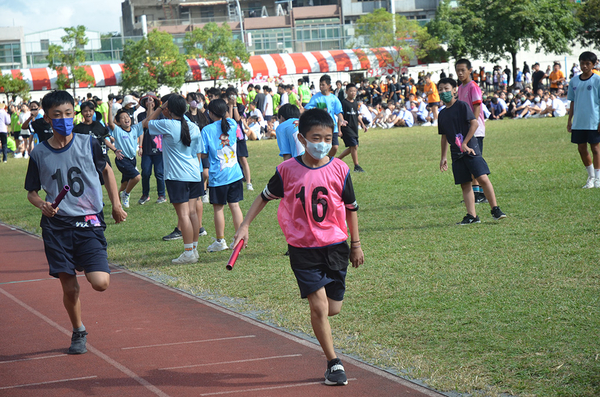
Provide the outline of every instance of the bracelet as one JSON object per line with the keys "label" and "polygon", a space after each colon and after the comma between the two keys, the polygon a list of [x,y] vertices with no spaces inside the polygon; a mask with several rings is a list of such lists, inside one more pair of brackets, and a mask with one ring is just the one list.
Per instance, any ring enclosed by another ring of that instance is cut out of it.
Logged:
{"label": "bracelet", "polygon": [[137,146],[140,148],[144,147],[140,145],[141,146]]}
{"label": "bracelet", "polygon": [[360,240],[356,241],[351,241],[351,245],[353,243],[360,243]]}
{"label": "bracelet", "polygon": [[359,246],[351,246],[351,249],[361,248],[361,245],[357,245]]}

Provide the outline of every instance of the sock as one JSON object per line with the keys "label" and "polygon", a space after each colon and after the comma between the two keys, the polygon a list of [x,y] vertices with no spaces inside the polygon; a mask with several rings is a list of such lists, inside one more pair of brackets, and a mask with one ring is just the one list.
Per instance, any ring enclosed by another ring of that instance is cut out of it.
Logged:
{"label": "sock", "polygon": [[130,195],[130,193],[127,193],[125,190],[125,196],[129,197]]}
{"label": "sock", "polygon": [[595,178],[598,179],[600,178],[600,169],[596,169],[594,170],[595,176]]}
{"label": "sock", "polygon": [[198,242],[196,241],[194,242],[193,243],[193,249],[196,250],[197,250]]}
{"label": "sock", "polygon": [[191,252],[193,249],[193,244],[184,244],[184,248],[185,252]]}
{"label": "sock", "polygon": [[595,177],[594,172],[594,170],[593,165],[589,165],[591,166],[586,166],[586,169],[590,178],[594,178]]}
{"label": "sock", "polygon": [[73,331],[76,332],[82,332],[86,330],[85,326],[84,326],[82,322],[82,325],[78,328],[73,328]]}
{"label": "sock", "polygon": [[222,241],[224,240],[224,236],[217,236],[217,241],[221,242]]}
{"label": "sock", "polygon": [[473,191],[474,193],[478,193],[481,192],[481,189],[479,185],[474,185],[473,187]]}

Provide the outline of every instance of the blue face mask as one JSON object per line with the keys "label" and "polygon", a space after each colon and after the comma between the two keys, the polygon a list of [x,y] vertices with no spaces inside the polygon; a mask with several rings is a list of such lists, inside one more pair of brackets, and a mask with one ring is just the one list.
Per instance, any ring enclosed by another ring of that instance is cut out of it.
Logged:
{"label": "blue face mask", "polygon": [[327,143],[323,141],[322,142],[314,143],[306,140],[306,149],[309,154],[312,157],[317,160],[321,160],[328,154],[332,147],[332,143]]}
{"label": "blue face mask", "polygon": [[55,131],[61,135],[66,136],[67,136],[71,135],[73,128],[73,123],[74,119],[72,118],[62,118],[58,119],[51,119],[52,121],[52,125],[53,131]]}

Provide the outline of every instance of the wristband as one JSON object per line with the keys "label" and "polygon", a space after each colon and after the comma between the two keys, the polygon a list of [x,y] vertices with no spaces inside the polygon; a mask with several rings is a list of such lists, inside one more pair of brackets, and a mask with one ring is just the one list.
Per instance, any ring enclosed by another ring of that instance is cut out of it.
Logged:
{"label": "wristband", "polygon": [[351,245],[353,243],[360,243],[360,240],[356,241],[351,241]]}

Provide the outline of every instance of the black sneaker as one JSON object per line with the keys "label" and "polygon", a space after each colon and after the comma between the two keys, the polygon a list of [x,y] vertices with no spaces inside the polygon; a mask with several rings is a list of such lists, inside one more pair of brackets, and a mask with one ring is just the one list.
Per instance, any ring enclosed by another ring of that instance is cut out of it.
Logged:
{"label": "black sneaker", "polygon": [[339,358],[336,358],[328,362],[327,369],[325,373],[325,385],[336,386],[346,385],[348,383],[344,368]]}
{"label": "black sneaker", "polygon": [[199,232],[199,236],[206,236],[207,234],[207,232],[204,227],[200,227]]}
{"label": "black sneaker", "polygon": [[457,223],[457,225],[468,225],[476,223],[480,223],[480,220],[478,216],[473,217],[471,214],[467,214],[463,219],[461,222]]}
{"label": "black sneaker", "polygon": [[358,172],[361,173],[365,172],[360,165],[355,165],[354,168],[354,172]]}
{"label": "black sneaker", "polygon": [[87,352],[86,345],[86,336],[88,334],[85,330],[81,332],[74,331],[72,335],[72,340],[71,345],[67,353],[70,354],[83,354]]}
{"label": "black sneaker", "polygon": [[476,192],[478,193],[475,193],[475,204],[486,203],[488,203],[488,201],[484,193],[480,192]]}
{"label": "black sneaker", "polygon": [[493,207],[491,211],[491,215],[493,216],[494,220],[498,220],[503,219],[507,217],[507,215],[500,210],[499,206],[495,206],[497,207]]}
{"label": "black sneaker", "polygon": [[176,227],[173,232],[168,235],[167,235],[162,238],[164,241],[168,241],[182,239],[182,234],[180,230]]}

